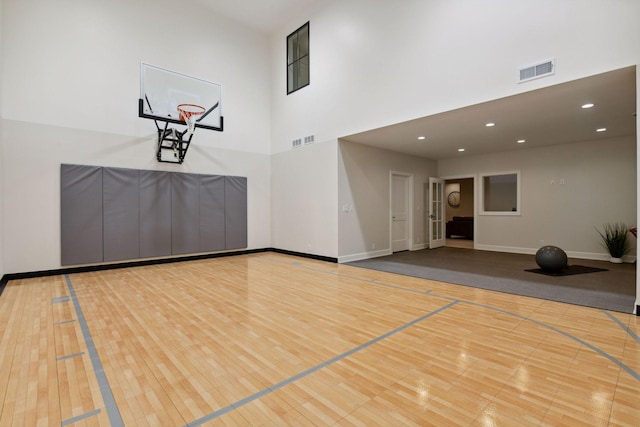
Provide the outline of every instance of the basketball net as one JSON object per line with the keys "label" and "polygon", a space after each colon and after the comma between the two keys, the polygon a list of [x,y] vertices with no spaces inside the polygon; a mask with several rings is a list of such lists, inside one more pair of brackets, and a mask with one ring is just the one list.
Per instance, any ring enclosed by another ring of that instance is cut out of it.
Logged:
{"label": "basketball net", "polygon": [[187,132],[185,133],[185,137],[188,138],[194,133],[196,125],[197,118],[201,116],[207,110],[203,107],[195,104],[180,104],[176,107],[179,113],[179,118],[186,123],[187,127]]}

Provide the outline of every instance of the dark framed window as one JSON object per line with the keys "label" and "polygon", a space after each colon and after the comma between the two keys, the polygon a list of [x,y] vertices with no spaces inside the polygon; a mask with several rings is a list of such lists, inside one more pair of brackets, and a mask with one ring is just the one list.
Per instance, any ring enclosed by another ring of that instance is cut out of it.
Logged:
{"label": "dark framed window", "polygon": [[287,37],[287,94],[290,94],[308,85],[310,81],[309,43],[309,21]]}

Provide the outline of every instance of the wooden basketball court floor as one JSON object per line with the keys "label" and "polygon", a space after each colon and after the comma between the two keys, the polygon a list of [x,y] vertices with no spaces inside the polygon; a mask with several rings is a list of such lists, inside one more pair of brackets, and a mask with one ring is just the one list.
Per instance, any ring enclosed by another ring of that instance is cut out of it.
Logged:
{"label": "wooden basketball court floor", "polygon": [[10,281],[0,299],[0,426],[199,426],[333,426],[640,426],[640,317],[460,286],[267,252],[204,260]]}

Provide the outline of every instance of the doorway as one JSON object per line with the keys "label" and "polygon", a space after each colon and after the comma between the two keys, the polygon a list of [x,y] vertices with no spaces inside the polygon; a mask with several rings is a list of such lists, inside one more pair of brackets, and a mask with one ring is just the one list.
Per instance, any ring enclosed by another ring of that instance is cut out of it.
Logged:
{"label": "doorway", "polygon": [[413,200],[412,196],[413,180],[413,175],[400,172],[390,172],[390,237],[392,252],[396,252],[410,250],[412,246]]}
{"label": "doorway", "polygon": [[476,235],[474,178],[472,177],[445,178],[445,192],[444,190],[445,202],[446,236],[446,247],[453,247],[473,249]]}

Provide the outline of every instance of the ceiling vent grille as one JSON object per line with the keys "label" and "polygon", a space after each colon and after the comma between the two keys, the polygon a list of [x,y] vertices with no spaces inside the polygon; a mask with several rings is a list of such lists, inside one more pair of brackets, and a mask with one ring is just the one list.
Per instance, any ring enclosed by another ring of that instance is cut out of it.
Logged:
{"label": "ceiling vent grille", "polygon": [[555,59],[551,59],[546,61],[519,69],[519,83],[555,74]]}

